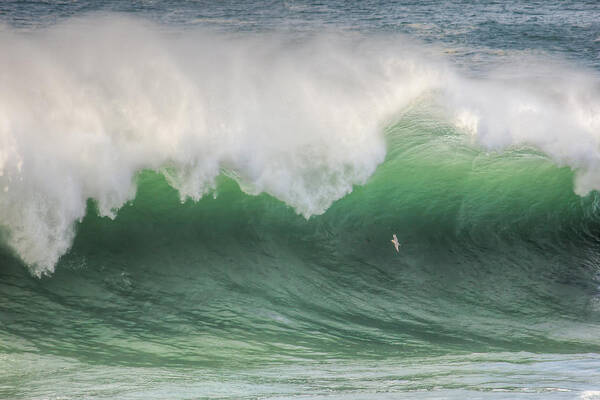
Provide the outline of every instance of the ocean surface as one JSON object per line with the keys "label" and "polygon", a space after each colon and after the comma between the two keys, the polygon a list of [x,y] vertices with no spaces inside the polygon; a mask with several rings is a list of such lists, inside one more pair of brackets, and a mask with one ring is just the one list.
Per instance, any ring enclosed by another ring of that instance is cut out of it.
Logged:
{"label": "ocean surface", "polygon": [[[6,1],[0,2],[0,399],[8,399],[600,399],[600,5],[595,1],[253,1]],[[390,241],[395,233],[402,245],[397,253]]]}

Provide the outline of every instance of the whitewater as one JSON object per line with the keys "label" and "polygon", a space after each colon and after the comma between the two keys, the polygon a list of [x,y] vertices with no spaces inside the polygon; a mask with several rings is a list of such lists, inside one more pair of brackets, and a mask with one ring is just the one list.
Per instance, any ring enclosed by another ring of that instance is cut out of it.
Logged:
{"label": "whitewater", "polygon": [[[115,2],[0,2],[0,399],[325,398],[329,399],[486,398],[600,399],[600,136],[600,26],[595,5],[582,2],[437,2],[339,4],[335,2]],[[394,234],[402,244],[398,253],[389,242]]]}
{"label": "whitewater", "polygon": [[522,70],[534,63],[532,59],[493,73],[485,79],[467,79],[457,74],[442,60],[429,59],[403,37],[381,39],[354,35],[310,35],[300,39],[279,34],[219,34],[191,31],[183,35],[167,34],[151,24],[115,16],[81,19],[27,35],[3,31],[0,41],[6,61],[2,64],[0,183],[3,191],[0,212],[9,245],[37,276],[50,272],[73,242],[75,223],[85,217],[87,200],[93,198],[101,215],[114,218],[119,208],[136,196],[135,176],[143,170],[161,171],[183,199],[198,199],[215,188],[215,178],[221,173],[233,175],[247,194],[267,193],[285,202],[307,218],[324,212],[332,203],[352,191],[353,186],[365,183],[385,157],[384,129],[399,119],[406,107],[417,102],[442,103],[446,119],[472,137],[475,143],[493,151],[529,144],[548,155],[559,165],[567,165],[577,171],[575,191],[582,195],[600,187],[598,175],[598,133],[600,129],[600,86],[596,74],[583,70],[540,67],[532,74]]}

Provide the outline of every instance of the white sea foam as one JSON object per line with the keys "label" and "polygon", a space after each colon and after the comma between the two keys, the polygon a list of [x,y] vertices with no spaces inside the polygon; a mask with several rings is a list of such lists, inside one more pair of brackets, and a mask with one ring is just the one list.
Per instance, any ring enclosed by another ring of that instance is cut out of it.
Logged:
{"label": "white sea foam", "polygon": [[535,147],[547,154],[559,165],[567,165],[576,170],[575,192],[581,195],[600,188],[600,82],[594,74],[563,66],[540,69],[533,64],[530,71],[510,74],[513,78],[506,78],[506,73],[497,72],[498,77],[491,76],[483,80],[449,79],[445,92],[448,108],[454,113],[456,126],[475,136],[478,142],[487,148],[500,150],[510,146],[527,145]]}
{"label": "white sea foam", "polygon": [[600,391],[588,390],[590,391],[585,391],[581,393],[580,398],[584,400],[595,400],[600,399]]}
{"label": "white sea foam", "polygon": [[114,217],[116,209],[135,196],[134,174],[144,169],[161,170],[183,198],[198,199],[213,188],[216,176],[224,170],[237,177],[242,189],[251,194],[266,192],[286,202],[306,217],[324,212],[331,203],[351,191],[353,185],[364,183],[386,156],[383,130],[407,104],[425,93],[435,93],[456,119],[458,128],[468,131],[485,146],[499,148],[521,143],[534,144],[558,161],[580,169],[577,193],[600,187],[598,140],[600,121],[600,97],[593,76],[583,73],[537,80],[466,80],[451,72],[443,63],[423,57],[403,40],[325,35],[299,39],[275,34],[218,34],[194,30],[172,35],[146,23],[113,16],[72,21],[43,32],[17,33],[1,29],[0,98],[0,222],[7,232],[7,243],[38,276],[52,271],[59,257],[68,250],[74,235],[74,223],[84,217],[87,199],[94,198],[102,215]]}
{"label": "white sea foam", "polygon": [[232,35],[189,32],[179,35],[167,34],[148,24],[112,16],[73,21],[47,31],[24,34],[0,32],[3,61],[0,65],[0,221],[8,232],[8,243],[37,276],[52,271],[59,257],[68,250],[74,235],[74,223],[84,217],[87,198],[95,199],[102,215],[113,217],[118,208],[135,196],[134,174],[144,169],[161,170],[183,197],[199,198],[213,187],[215,177],[224,169],[237,177],[243,189],[250,193],[267,192],[288,203],[304,216],[322,213],[335,200],[350,192],[353,185],[364,183],[385,156],[383,125],[411,99],[430,89],[440,73],[397,49],[378,47],[364,41],[330,36],[296,39],[279,35]]}

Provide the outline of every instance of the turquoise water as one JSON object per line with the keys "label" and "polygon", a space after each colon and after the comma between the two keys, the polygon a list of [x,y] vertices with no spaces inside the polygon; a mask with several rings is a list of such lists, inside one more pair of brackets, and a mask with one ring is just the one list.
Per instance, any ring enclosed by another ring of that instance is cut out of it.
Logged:
{"label": "turquoise water", "polygon": [[[597,6],[580,2],[533,4],[484,2],[391,4],[141,2],[7,2],[0,4],[0,46],[7,56],[0,72],[0,204],[0,398],[75,399],[325,398],[329,399],[480,398],[600,398],[600,252],[599,105],[598,57],[600,32]],[[389,241],[395,233],[402,244],[397,254]]]}

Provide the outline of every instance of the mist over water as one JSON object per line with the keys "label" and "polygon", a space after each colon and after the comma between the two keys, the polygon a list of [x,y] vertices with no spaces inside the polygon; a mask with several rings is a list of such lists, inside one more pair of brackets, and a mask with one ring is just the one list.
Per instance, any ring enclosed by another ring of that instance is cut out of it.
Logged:
{"label": "mist over water", "polygon": [[417,102],[443,105],[445,115],[426,116],[449,121],[473,139],[473,144],[496,150],[529,144],[549,155],[556,163],[577,169],[576,192],[582,195],[598,187],[597,168],[600,97],[597,78],[590,72],[548,67],[534,75],[522,70],[522,64],[504,69],[520,75],[507,78],[498,73],[485,79],[464,79],[439,58],[433,60],[402,37],[393,39],[374,36],[321,34],[299,39],[286,34],[227,34],[193,30],[182,35],[166,35],[151,23],[114,16],[84,18],[33,34],[2,33],[2,41],[7,61],[3,66],[1,179],[4,193],[0,209],[10,245],[37,276],[52,271],[59,257],[67,251],[74,237],[74,223],[84,217],[87,199],[94,199],[101,215],[114,217],[117,209],[135,197],[134,175],[146,169],[162,172],[183,198],[198,199],[214,188],[214,180],[221,172],[233,176],[248,194],[270,193],[306,217],[324,212],[334,201],[351,192],[353,185],[365,183],[385,156],[384,129],[399,119],[407,106]]}
{"label": "mist over water", "polygon": [[[537,11],[513,1],[500,8],[463,2],[463,12],[475,18],[468,25],[453,4],[445,8],[434,4],[349,6],[288,3],[273,6],[158,2],[130,5],[116,1],[101,7],[91,3],[4,3],[0,47],[0,371],[0,397],[21,398],[327,398],[595,398],[599,396],[599,288],[600,84],[592,40],[599,27],[584,4],[540,4]],[[395,232],[403,245],[397,254],[389,241]]]}
{"label": "mist over water", "polygon": [[[267,192],[286,202],[306,217],[324,212],[331,202],[350,192],[353,184],[364,183],[385,156],[382,130],[393,115],[431,86],[439,72],[420,69],[415,58],[399,57],[383,46],[332,36],[320,36],[301,41],[282,35],[252,35],[240,37],[200,32],[173,38],[162,35],[146,23],[114,17],[81,21],[26,39],[9,34],[5,39],[9,62],[4,66],[6,89],[3,95],[3,141],[8,144],[2,154],[4,196],[3,217],[10,229],[10,243],[37,274],[50,271],[73,239],[73,223],[84,216],[87,198],[96,200],[100,214],[114,216],[114,211],[135,196],[134,175],[145,169],[161,170],[183,198],[198,199],[214,186],[214,178],[223,171],[234,176],[248,193]],[[87,29],[79,35],[81,25]]]}

